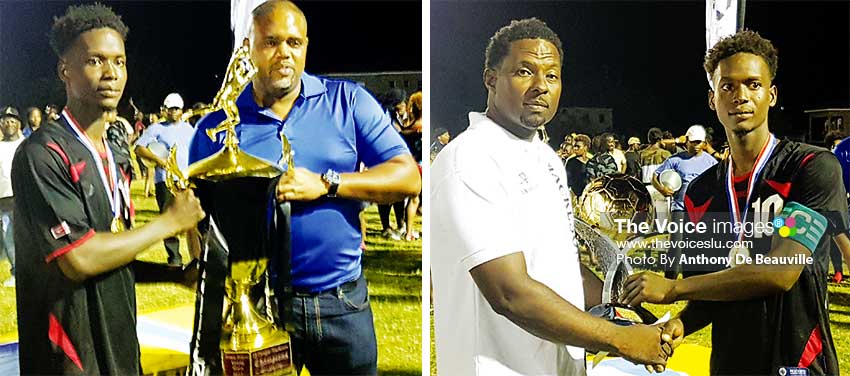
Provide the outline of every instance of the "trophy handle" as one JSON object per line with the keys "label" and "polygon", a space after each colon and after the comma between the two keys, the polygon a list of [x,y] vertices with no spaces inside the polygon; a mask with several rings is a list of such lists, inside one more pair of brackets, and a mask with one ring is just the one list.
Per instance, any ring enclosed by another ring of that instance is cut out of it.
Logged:
{"label": "trophy handle", "polygon": [[188,180],[180,169],[177,160],[177,147],[175,146],[170,149],[169,154],[165,168],[164,168],[166,175],[165,181],[166,187],[170,192],[174,193],[191,188],[194,188],[193,184]]}
{"label": "trophy handle", "polygon": [[282,161],[286,164],[287,168],[285,173],[290,177],[294,172],[294,152],[289,141],[282,131],[280,133],[281,138],[282,152]]}

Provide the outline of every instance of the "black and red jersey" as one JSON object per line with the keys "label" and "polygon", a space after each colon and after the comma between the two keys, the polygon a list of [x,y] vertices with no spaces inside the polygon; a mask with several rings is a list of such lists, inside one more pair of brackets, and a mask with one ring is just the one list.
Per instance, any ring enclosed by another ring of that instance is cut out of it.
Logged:
{"label": "black and red jersey", "polygon": [[[754,219],[768,223],[780,213],[786,203],[797,202],[827,217],[830,223],[827,234],[823,236],[812,256],[814,264],[806,265],[795,285],[787,292],[744,301],[724,302],[691,301],[682,317],[685,326],[712,323],[711,374],[776,374],[781,367],[807,367],[812,375],[838,374],[839,370],[829,324],[827,301],[828,255],[832,236],[849,228],[845,189],[840,182],[841,168],[836,158],[828,150],[801,143],[784,140],[779,142],[760,174],[750,201],[746,202],[747,176],[734,177],[733,182],[740,208],[748,207],[747,221],[752,223]],[[728,162],[722,162],[707,170],[690,184],[685,197],[685,204],[690,222],[707,222],[709,229],[716,222],[732,222],[727,189]],[[717,240],[708,248],[683,250],[684,256],[729,256],[730,248],[710,248],[729,240],[735,240],[735,234],[709,231],[702,234],[685,234],[687,240]],[[770,249],[771,235],[756,231],[743,239],[754,242],[749,255],[766,254]],[[684,276],[688,276],[720,270],[727,266],[714,264],[710,266],[684,266]]]}
{"label": "black and red jersey", "polygon": [[13,160],[12,179],[15,196],[15,241],[22,250],[16,254],[16,297],[18,318],[20,370],[22,374],[65,374],[72,375],[95,374],[140,375],[140,352],[136,329],[136,306],[133,271],[127,265],[79,283],[67,278],[58,267],[57,259],[89,240],[97,232],[109,232],[113,217],[109,200],[92,155],[70,130],[63,117],[59,123],[48,123],[20,145]]}

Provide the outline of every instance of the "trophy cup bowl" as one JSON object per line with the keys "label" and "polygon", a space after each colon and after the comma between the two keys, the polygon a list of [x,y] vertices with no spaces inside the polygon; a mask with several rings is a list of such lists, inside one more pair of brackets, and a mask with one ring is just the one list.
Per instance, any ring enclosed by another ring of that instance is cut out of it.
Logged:
{"label": "trophy cup bowl", "polygon": [[[276,310],[268,269],[272,265],[280,272],[289,270],[289,219],[287,210],[276,211],[274,198],[276,179],[281,173],[276,164],[248,154],[239,148],[235,128],[239,121],[239,113],[235,101],[256,72],[250,60],[247,38],[231,57],[225,80],[210,107],[203,109],[205,113],[220,111],[227,117],[206,135],[215,142],[217,133],[225,132],[224,145],[219,151],[189,166],[189,181],[208,216],[205,233],[202,269],[196,305],[195,332],[193,336],[191,375],[219,374],[230,375],[295,375],[289,333],[275,323]],[[286,278],[280,277],[278,283],[286,283]]]}
{"label": "trophy cup bowl", "polygon": [[628,239],[632,234],[620,230],[616,220],[628,220],[634,223],[651,222],[655,216],[652,200],[646,187],[636,178],[623,174],[612,174],[597,178],[590,182],[584,190],[577,205],[578,217],[589,225],[615,241],[620,241]]}
{"label": "trophy cup bowl", "polygon": [[664,170],[659,176],[659,181],[661,184],[675,193],[682,187],[682,180],[680,175],[676,171],[672,170]]}
{"label": "trophy cup bowl", "polygon": [[291,375],[294,371],[291,358],[290,338],[287,332],[275,324],[272,312],[274,299],[269,295],[271,290],[266,272],[270,264],[278,262],[275,256],[275,238],[269,222],[269,197],[275,186],[275,178],[246,176],[214,181],[203,179],[192,179],[195,191],[210,219],[210,228],[206,237],[216,236],[215,241],[204,241],[207,246],[220,244],[224,255],[216,273],[207,273],[206,280],[208,287],[206,309],[210,312],[207,320],[208,338],[216,344],[208,343],[207,352],[220,352],[221,368],[224,375]]}
{"label": "trophy cup bowl", "polygon": [[637,323],[651,323],[656,321],[656,317],[642,307],[632,307],[616,303],[620,296],[627,278],[633,271],[624,256],[631,250],[620,248],[615,242],[638,238],[645,234],[637,234],[621,231],[616,220],[624,219],[634,223],[650,222],[654,220],[655,214],[650,195],[646,188],[638,179],[622,174],[611,174],[593,180],[585,189],[580,199],[575,220],[575,235],[581,247],[586,251],[587,256],[581,260],[602,274],[603,278],[602,304],[587,309],[589,313],[621,325],[631,325]]}

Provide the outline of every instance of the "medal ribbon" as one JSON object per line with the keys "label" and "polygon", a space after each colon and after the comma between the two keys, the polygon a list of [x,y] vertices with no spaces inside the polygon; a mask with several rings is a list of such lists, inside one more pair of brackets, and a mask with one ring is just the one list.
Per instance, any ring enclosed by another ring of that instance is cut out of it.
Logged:
{"label": "medal ribbon", "polygon": [[[67,108],[63,108],[62,115],[68,124],[70,129],[81,143],[87,148],[95,162],[100,177],[107,195],[114,218],[119,215],[121,201],[120,197],[118,179],[118,173],[111,150],[104,136],[103,143],[105,148],[110,178],[111,178],[111,186],[103,165],[101,157],[88,136],[83,130]],[[112,186],[112,192],[109,191]]]}
{"label": "medal ribbon", "polygon": [[778,143],[776,137],[771,133],[767,142],[763,147],[756,159],[751,176],[749,178],[747,185],[747,194],[743,214],[739,206],[734,186],[733,175],[733,165],[731,156],[729,159],[727,174],[727,195],[729,202],[730,211],[732,218],[734,224],[740,224],[739,231],[736,232],[736,237],[738,241],[742,240],[744,235],[743,225],[746,220],[747,213],[749,208],[750,200],[762,171]]}

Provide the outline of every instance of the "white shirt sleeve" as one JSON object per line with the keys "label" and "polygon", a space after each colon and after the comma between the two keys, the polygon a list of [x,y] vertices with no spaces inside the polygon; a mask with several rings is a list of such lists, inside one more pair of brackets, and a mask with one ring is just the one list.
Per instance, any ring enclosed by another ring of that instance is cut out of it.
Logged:
{"label": "white shirt sleeve", "polygon": [[516,200],[511,198],[512,194],[508,182],[519,177],[506,176],[496,161],[488,156],[475,153],[460,153],[451,156],[455,159],[454,170],[440,183],[440,187],[434,192],[431,203],[434,208],[434,221],[441,221],[439,227],[451,233],[446,235],[456,240],[457,250],[442,250],[455,253],[465,270],[469,270],[488,261],[514,253],[522,251],[520,241],[523,231],[524,221],[520,218]]}

